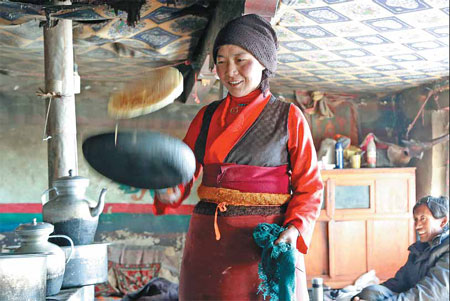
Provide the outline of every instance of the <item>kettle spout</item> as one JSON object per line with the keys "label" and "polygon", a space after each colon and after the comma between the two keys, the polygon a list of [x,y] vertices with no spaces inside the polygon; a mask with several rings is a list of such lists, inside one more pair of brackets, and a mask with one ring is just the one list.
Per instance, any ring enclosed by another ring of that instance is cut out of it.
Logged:
{"label": "kettle spout", "polygon": [[92,217],[96,217],[100,215],[102,212],[104,208],[105,202],[105,196],[107,189],[105,188],[103,188],[100,194],[98,202],[96,206],[92,208],[90,208],[90,212]]}

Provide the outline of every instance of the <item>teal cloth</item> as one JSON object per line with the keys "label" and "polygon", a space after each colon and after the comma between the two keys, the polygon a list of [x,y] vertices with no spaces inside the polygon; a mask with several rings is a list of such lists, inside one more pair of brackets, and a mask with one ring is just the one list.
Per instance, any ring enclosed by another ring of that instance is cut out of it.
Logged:
{"label": "teal cloth", "polygon": [[286,229],[276,224],[262,223],[256,226],[253,233],[254,241],[263,249],[262,254],[258,269],[259,278],[261,279],[258,289],[258,294],[263,294],[264,300],[269,296],[271,301],[275,301],[279,300],[286,301],[295,300],[295,248],[290,244],[282,242],[277,245],[273,245],[279,235]]}

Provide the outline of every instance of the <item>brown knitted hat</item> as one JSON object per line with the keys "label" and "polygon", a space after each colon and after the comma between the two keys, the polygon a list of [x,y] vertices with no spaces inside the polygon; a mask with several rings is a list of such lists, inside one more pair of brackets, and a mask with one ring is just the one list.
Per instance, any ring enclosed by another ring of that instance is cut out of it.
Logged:
{"label": "brown knitted hat", "polygon": [[269,87],[268,82],[268,77],[272,76],[276,70],[277,66],[277,56],[278,42],[276,33],[268,21],[257,15],[253,14],[249,14],[237,18],[229,22],[221,29],[216,38],[213,48],[213,54],[214,62],[217,63],[217,55],[218,51],[221,46],[230,44],[238,46],[244,49],[250,53],[267,69],[263,71],[261,86],[262,91],[266,91]]}

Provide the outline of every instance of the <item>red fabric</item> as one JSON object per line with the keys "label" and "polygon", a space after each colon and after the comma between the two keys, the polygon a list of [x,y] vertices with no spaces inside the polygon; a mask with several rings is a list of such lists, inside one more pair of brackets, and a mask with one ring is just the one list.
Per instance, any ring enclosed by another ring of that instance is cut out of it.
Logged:
{"label": "red fabric", "polygon": [[[206,144],[206,150],[204,160],[204,164],[217,163],[223,163],[226,157],[233,147],[256,120],[271,97],[270,92],[265,98],[262,93],[257,93],[255,98],[255,91],[246,96],[238,98],[232,97],[228,94],[227,98],[221,103],[213,115],[208,133],[208,136]],[[230,102],[242,103],[248,103],[239,114],[230,114],[226,108],[230,107]],[[224,124],[223,122],[223,116],[226,116]]]}
{"label": "red fabric", "polygon": [[302,113],[298,107],[292,105],[289,113],[288,126],[289,133],[288,148],[290,156],[292,172],[291,183],[293,191],[293,196],[289,203],[285,217],[284,225],[291,224],[295,226],[299,231],[300,235],[297,241],[297,249],[306,255],[312,236],[315,222],[320,213],[321,199],[323,184],[321,180],[320,171],[317,164],[317,157],[309,127]]}
{"label": "red fabric", "polygon": [[[296,105],[291,105],[288,118],[288,128],[289,134],[288,149],[291,166],[291,184],[293,191],[293,196],[289,203],[283,225],[292,224],[298,229],[300,234],[297,244],[298,251],[306,254],[308,249],[315,223],[320,211],[321,195],[323,187],[317,163],[316,153],[308,124],[300,109]],[[212,117],[206,144],[206,151],[204,159],[205,164],[215,164],[222,163],[226,156],[260,114],[271,96],[270,92],[265,98],[259,89],[242,98],[234,98],[229,95],[218,107]],[[184,142],[193,149],[201,127],[203,117],[206,107],[203,107],[192,122],[185,137]],[[197,162],[197,167],[192,181],[185,186],[183,197],[175,204],[170,206],[177,207],[189,194],[192,186],[202,170],[202,166]],[[235,103],[249,103],[237,114],[230,114],[227,109]],[[155,199],[155,213],[159,214],[164,213],[166,206]]]}
{"label": "red fabric", "polygon": [[[252,238],[254,228],[260,223],[282,223],[283,217],[279,215],[260,216],[262,215],[229,217],[219,216],[218,221],[221,233],[221,239],[216,241],[212,224],[211,215],[203,215],[194,213],[192,217],[184,251],[180,277],[179,300],[263,300],[262,295],[257,295],[257,289],[260,282],[258,275],[258,266],[261,256],[261,249]],[[307,287],[303,256],[300,253],[296,263],[296,300],[303,301],[308,301]]]}
{"label": "red fabric", "polygon": [[161,263],[153,263],[151,264],[142,264],[138,265],[132,264],[117,264],[115,269],[118,281],[118,285],[120,290],[123,294],[131,293],[136,291],[147,284],[151,279],[158,276],[161,267]]}
{"label": "red fabric", "polygon": [[161,263],[137,264],[122,264],[110,261],[108,261],[108,274],[114,274],[117,280],[114,287],[110,282],[102,284],[95,285],[95,293],[96,297],[99,296],[124,295],[136,291],[147,284],[153,277],[158,277],[161,267]]}
{"label": "red fabric", "polygon": [[[180,206],[183,200],[189,196],[192,185],[185,185],[181,184],[177,186],[179,187],[180,191],[182,197],[175,203],[171,205],[167,205],[161,202],[155,194],[154,199],[153,213],[156,215],[160,215],[167,214],[170,208],[176,208]],[[197,168],[202,165],[197,164]]]}
{"label": "red fabric", "polygon": [[208,164],[204,166],[204,174],[202,180],[202,184],[206,186],[233,189],[243,192],[272,193],[283,194],[289,194],[289,177],[287,165],[276,167],[264,167],[233,164],[229,164]]}

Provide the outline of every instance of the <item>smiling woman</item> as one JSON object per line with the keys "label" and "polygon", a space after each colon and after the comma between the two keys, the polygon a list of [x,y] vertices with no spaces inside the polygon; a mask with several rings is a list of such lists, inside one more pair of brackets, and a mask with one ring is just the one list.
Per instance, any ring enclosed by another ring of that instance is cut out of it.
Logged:
{"label": "smiling woman", "polygon": [[224,86],[225,86],[231,95],[238,97],[242,97],[247,95],[256,89],[260,84],[262,76],[262,72],[265,68],[255,57],[245,50],[238,46],[232,45],[225,45],[219,48],[217,56],[216,70],[219,77]]}
{"label": "smiling woman", "polygon": [[448,229],[449,207],[449,198],[444,196],[438,197],[427,196],[419,200],[415,205],[413,210],[415,229],[420,240],[413,244],[409,248],[410,254],[406,263],[396,274],[395,277],[388,280],[380,285],[373,285],[366,288],[351,300],[383,300],[387,299],[392,300],[448,300],[449,296],[449,233]]}
{"label": "smiling woman", "polygon": [[261,289],[258,268],[262,251],[253,239],[253,230],[261,223],[276,224],[281,230],[274,239],[274,245],[288,244],[297,255],[287,270],[292,271],[291,280],[285,287],[290,287],[291,300],[308,300],[303,254],[306,254],[320,208],[322,187],[315,151],[309,127],[299,108],[291,104],[280,101],[270,93],[268,78],[276,71],[278,42],[275,31],[266,20],[256,15],[246,15],[230,21],[219,33],[213,46],[213,56],[220,81],[229,90],[226,97],[202,108],[192,122],[184,141],[194,152],[197,162],[193,180],[171,189],[155,190],[155,213],[164,214],[171,208],[178,207],[189,194],[195,180],[203,170],[202,183],[197,191],[200,201],[195,207],[190,222],[181,267],[179,292],[180,300],[263,300],[267,292]]}

